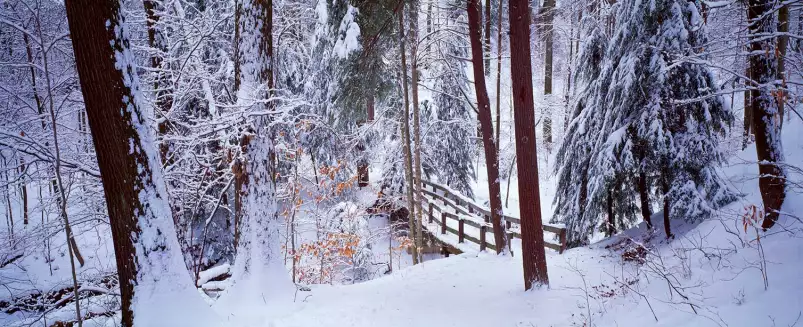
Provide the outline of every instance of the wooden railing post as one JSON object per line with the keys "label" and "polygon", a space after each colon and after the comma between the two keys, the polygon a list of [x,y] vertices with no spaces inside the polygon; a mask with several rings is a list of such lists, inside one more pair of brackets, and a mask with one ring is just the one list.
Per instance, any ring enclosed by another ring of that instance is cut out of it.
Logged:
{"label": "wooden railing post", "polygon": [[433,223],[434,219],[433,210],[433,203],[429,202],[429,223]]}
{"label": "wooden railing post", "polygon": [[464,241],[464,218],[460,218],[459,220],[458,235],[459,243],[463,243]]}
{"label": "wooden railing post", "polygon": [[510,230],[512,226],[512,225],[511,221],[506,219],[505,221],[506,229],[506,230]]}
{"label": "wooden railing post", "polygon": [[447,228],[446,222],[448,213],[444,211],[444,212],[441,213],[441,234],[446,234]]}
{"label": "wooden railing post", "polygon": [[480,251],[484,251],[486,248],[486,239],[487,225],[481,225],[480,228]]}
{"label": "wooden railing post", "polygon": [[512,256],[512,247],[511,243],[513,238],[514,238],[514,234],[512,232],[508,232],[507,235],[507,245],[508,249],[510,249]]}
{"label": "wooden railing post", "polygon": [[566,247],[566,230],[564,227],[559,234],[560,245],[560,249],[559,253],[561,254],[565,251]]}
{"label": "wooden railing post", "polygon": [[490,219],[489,215],[485,215],[483,216],[484,218],[485,223],[490,223]]}

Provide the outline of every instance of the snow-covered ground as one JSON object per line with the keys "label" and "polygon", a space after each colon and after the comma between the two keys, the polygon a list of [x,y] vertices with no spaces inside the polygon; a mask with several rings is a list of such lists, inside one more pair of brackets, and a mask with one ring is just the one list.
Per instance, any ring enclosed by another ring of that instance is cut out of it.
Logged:
{"label": "snow-covered ground", "polygon": [[[548,251],[550,287],[524,292],[519,245],[514,241],[514,257],[499,257],[488,253],[466,254],[429,262],[397,271],[388,276],[356,285],[339,286],[319,285],[293,295],[295,302],[262,322],[250,321],[248,326],[606,326],[792,326],[803,323],[803,279],[798,277],[803,269],[803,198],[799,189],[790,188],[784,208],[785,215],[771,231],[763,232],[742,224],[746,206],[761,204],[756,177],[755,150],[752,146],[732,158],[723,172],[745,197],[720,211],[716,217],[697,225],[673,222],[676,239],[668,241],[664,238],[660,211],[653,220],[656,224],[654,231],[648,231],[643,224],[586,248],[572,249],[561,255]],[[786,159],[789,164],[798,166],[803,162],[802,123],[794,120],[784,128]],[[790,170],[790,179],[799,180],[803,178]],[[242,310],[261,310],[260,304]],[[482,187],[478,187],[477,198],[482,198]]]}

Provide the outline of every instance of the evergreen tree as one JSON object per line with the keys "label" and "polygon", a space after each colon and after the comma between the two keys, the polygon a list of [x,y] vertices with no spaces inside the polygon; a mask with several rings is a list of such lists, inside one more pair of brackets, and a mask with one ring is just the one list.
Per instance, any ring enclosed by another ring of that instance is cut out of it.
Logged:
{"label": "evergreen tree", "polygon": [[[424,143],[432,148],[431,156],[427,162],[431,163],[440,181],[463,194],[473,198],[471,184],[474,174],[472,136],[475,127],[471,124],[470,109],[468,103],[463,100],[463,93],[468,93],[469,87],[466,72],[467,65],[465,61],[460,59],[468,57],[467,45],[468,39],[456,37],[446,39],[440,40],[434,50],[435,59],[431,67],[431,73],[434,92],[433,96],[432,113],[423,117],[433,117]],[[468,33],[462,10],[456,6],[448,8],[446,28],[461,31],[460,35]]]}
{"label": "evergreen tree", "polygon": [[[618,222],[623,228],[637,219],[638,177],[645,176],[647,187],[663,198],[665,223],[671,218],[683,218],[693,223],[710,216],[713,211],[736,198],[714,170],[724,160],[719,144],[733,118],[723,99],[715,95],[718,89],[709,68],[684,59],[693,56],[706,56],[702,53],[706,38],[698,3],[676,0],[658,0],[648,3],[632,0],[620,6],[617,27],[605,52],[599,74],[588,87],[587,100],[579,103],[559,157],[561,177],[557,198],[558,208],[556,217],[568,225],[570,241],[576,244],[585,241],[604,215],[608,215],[607,232],[612,235]],[[580,66],[577,71],[582,76],[594,76],[593,70]],[[594,51],[595,45],[585,44],[580,58]],[[596,43],[598,33],[593,30],[589,42]],[[570,176],[579,172],[582,176]]]}

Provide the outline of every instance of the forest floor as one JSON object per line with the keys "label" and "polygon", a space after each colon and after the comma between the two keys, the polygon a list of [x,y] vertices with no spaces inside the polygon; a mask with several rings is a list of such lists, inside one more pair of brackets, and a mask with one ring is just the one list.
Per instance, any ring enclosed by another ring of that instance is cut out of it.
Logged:
{"label": "forest floor", "polygon": [[[803,325],[803,222],[803,196],[799,187],[790,187],[783,210],[784,214],[774,228],[766,233],[742,224],[746,206],[760,205],[754,146],[732,156],[722,172],[744,196],[718,212],[715,217],[695,225],[678,222],[672,228],[676,237],[670,241],[664,237],[660,211],[654,216],[655,228],[651,231],[641,224],[609,239],[597,239],[591,246],[567,250],[563,255],[547,250],[550,286],[524,292],[519,242],[513,241],[513,256],[497,256],[487,252],[464,254],[405,267],[406,263],[388,275],[353,285],[311,285],[309,290],[277,294],[228,294],[245,299],[259,299],[232,306],[209,300],[213,311],[225,321],[224,326],[248,327],[333,326],[573,326],[796,326]],[[32,290],[58,289],[70,284],[69,264],[64,242],[52,242],[52,257],[44,261],[41,253],[26,253],[22,259],[0,270],[0,284],[13,286],[0,289],[0,300]],[[79,231],[79,242],[88,264],[78,271],[82,280],[99,280],[113,270],[113,252],[107,224],[92,224],[92,228]],[[803,161],[803,123],[793,119],[784,129],[783,140],[787,164],[799,167]],[[47,213],[53,223],[46,229],[38,228],[39,215],[25,231],[28,242],[41,242],[39,235],[59,232],[56,213]],[[114,302],[115,293],[82,300],[82,306],[101,313]],[[42,317],[0,313],[0,326],[26,326]],[[553,180],[545,180],[544,219],[549,220]],[[74,315],[68,306],[46,314],[48,322]],[[86,322],[83,326],[114,326],[115,319],[98,318]],[[511,184],[510,214],[516,215],[515,179]],[[484,196],[483,177],[480,173],[475,193],[481,204]],[[803,175],[790,168],[790,181],[802,181]],[[188,326],[213,326],[187,317]],[[34,244],[17,244],[22,250]]]}
{"label": "forest floor", "polygon": [[[591,246],[569,250],[562,255],[547,250],[550,286],[524,292],[519,242],[513,241],[514,257],[498,256],[488,253],[467,253],[398,270],[388,276],[358,284],[336,286],[322,285],[312,286],[311,291],[294,293],[294,303],[261,322],[251,321],[244,325],[264,326],[548,326],[803,326],[803,280],[799,277],[803,267],[803,196],[798,188],[790,188],[784,207],[785,214],[771,231],[763,232],[743,222],[746,207],[762,204],[758,190],[754,146],[735,155],[722,172],[745,197],[719,211],[716,217],[698,224],[673,223],[674,239],[667,240],[663,232],[662,212],[656,213],[653,220],[657,224],[651,232],[642,224],[608,239],[602,239]],[[787,163],[798,165],[803,162],[803,141],[798,120],[784,128],[784,145]],[[790,170],[790,180],[803,180],[802,176]],[[478,187],[477,198],[483,198],[482,188]],[[260,310],[260,305],[242,310]]]}

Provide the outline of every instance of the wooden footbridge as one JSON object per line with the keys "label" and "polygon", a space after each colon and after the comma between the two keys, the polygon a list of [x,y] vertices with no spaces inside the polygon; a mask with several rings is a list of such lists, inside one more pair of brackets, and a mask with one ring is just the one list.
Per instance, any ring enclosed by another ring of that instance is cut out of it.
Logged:
{"label": "wooden footbridge", "polygon": [[[463,252],[474,250],[478,247],[480,251],[487,249],[496,250],[497,246],[494,241],[489,209],[475,203],[470,199],[443,185],[423,180],[422,194],[428,208],[428,217],[426,223],[422,225],[426,231],[440,241]],[[566,231],[564,226],[552,224],[543,224],[545,247],[561,253],[565,250],[566,242]],[[508,234],[508,242],[515,238],[521,239],[520,226],[520,218],[504,215],[506,233]],[[491,237],[486,236],[491,232]]]}

